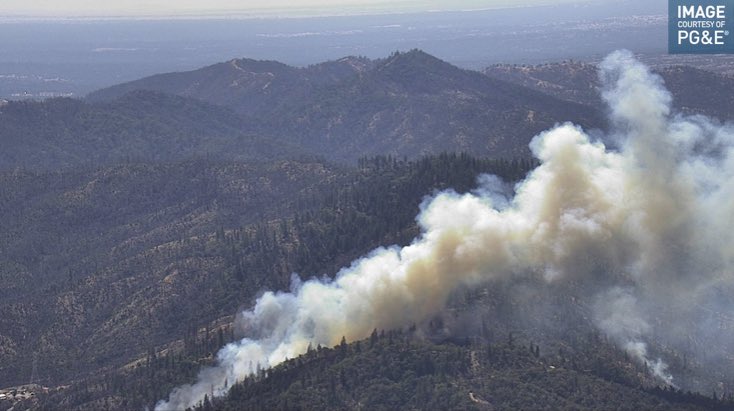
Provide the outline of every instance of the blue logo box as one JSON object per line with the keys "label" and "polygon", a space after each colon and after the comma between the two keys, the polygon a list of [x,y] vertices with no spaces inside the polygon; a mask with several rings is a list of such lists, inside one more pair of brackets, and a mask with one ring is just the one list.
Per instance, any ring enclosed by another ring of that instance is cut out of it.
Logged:
{"label": "blue logo box", "polygon": [[734,53],[734,0],[669,0],[668,9],[669,16],[668,23],[668,50],[670,54],[729,54]]}

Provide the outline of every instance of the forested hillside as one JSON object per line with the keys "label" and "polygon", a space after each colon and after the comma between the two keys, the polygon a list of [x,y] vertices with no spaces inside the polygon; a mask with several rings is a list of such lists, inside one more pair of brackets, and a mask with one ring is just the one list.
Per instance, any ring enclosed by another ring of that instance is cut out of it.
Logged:
{"label": "forested hillside", "polygon": [[509,180],[520,178],[531,164],[527,162],[476,159],[468,156],[444,155],[410,162],[387,157],[360,160],[360,168],[346,168],[315,162],[281,161],[251,165],[202,160],[166,165],[134,163],[87,171],[2,174],[2,209],[3,297],[0,309],[3,386],[26,383],[32,378],[34,361],[37,367],[34,382],[54,386],[124,364],[223,317],[229,316],[265,289],[286,289],[294,272],[306,277],[334,274],[338,268],[378,245],[408,242],[417,232],[413,219],[424,196],[439,188],[473,189],[477,174],[491,171]]}
{"label": "forested hillside", "polygon": [[587,343],[595,346],[593,351],[581,349],[547,353],[531,341],[518,339],[510,334],[503,339],[491,342],[433,343],[414,336],[415,329],[402,331],[374,332],[370,339],[317,350],[236,384],[227,399],[205,402],[195,410],[287,409],[296,407],[310,409],[463,409],[467,410],[566,409],[690,410],[701,409],[727,409],[734,406],[733,399],[713,400],[709,398],[668,388],[644,387],[643,370],[606,342],[592,335]]}
{"label": "forested hillside", "polygon": [[3,149],[0,153],[0,171],[14,168],[52,170],[63,168],[104,166],[124,161],[172,162],[207,156],[231,160],[263,160],[300,155],[305,150],[292,148],[286,143],[270,137],[244,133],[242,120],[230,110],[195,100],[148,91],[136,91],[109,103],[91,104],[68,98],[50,99],[42,102],[26,101],[12,102],[0,107],[0,133]]}

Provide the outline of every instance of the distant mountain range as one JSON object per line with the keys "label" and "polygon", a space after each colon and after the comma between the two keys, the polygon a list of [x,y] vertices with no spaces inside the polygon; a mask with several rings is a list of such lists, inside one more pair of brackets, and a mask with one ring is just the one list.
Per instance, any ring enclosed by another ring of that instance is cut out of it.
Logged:
{"label": "distant mountain range", "polygon": [[[385,155],[414,157],[445,152],[466,152],[479,156],[514,158],[528,155],[527,143],[534,135],[558,122],[571,121],[587,128],[605,128],[595,65],[571,62],[534,66],[500,65],[489,67],[482,73],[460,69],[417,49],[376,60],[352,56],[299,69],[273,61],[237,59],[192,71],[157,75],[93,92],[83,101],[62,98],[36,102],[12,102],[0,107],[0,131],[4,148],[0,155],[0,170],[18,167],[51,169],[79,165],[105,165],[127,160],[178,161],[194,157],[210,156],[230,160],[293,158],[304,155],[321,156],[331,161],[353,163],[362,156]],[[672,67],[660,71],[680,110],[730,120],[734,115],[734,78],[688,67]]]}
{"label": "distant mountain range", "polygon": [[559,121],[567,120],[591,127],[601,125],[600,117],[593,109],[502,80],[493,79],[478,72],[462,70],[417,49],[378,60],[350,57],[303,68],[295,68],[276,62],[239,59],[189,72],[159,75],[94,92],[88,98],[92,102],[111,101],[135,90],[144,89],[194,98],[229,108],[241,115],[248,133],[278,137],[334,160],[352,162],[365,155],[387,154],[410,157],[446,151],[464,151],[483,156],[522,156],[528,142],[535,134]]}

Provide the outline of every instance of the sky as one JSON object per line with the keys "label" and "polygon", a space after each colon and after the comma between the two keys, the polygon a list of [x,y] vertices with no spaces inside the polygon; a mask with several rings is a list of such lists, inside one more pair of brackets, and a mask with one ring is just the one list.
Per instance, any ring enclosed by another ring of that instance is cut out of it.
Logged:
{"label": "sky", "polygon": [[95,17],[128,16],[132,17],[147,16],[190,16],[227,15],[232,13],[246,15],[328,15],[370,13],[481,9],[545,5],[554,3],[587,2],[593,0],[270,0],[266,2],[246,0],[65,0],[0,0],[0,17],[28,16],[33,17]]}

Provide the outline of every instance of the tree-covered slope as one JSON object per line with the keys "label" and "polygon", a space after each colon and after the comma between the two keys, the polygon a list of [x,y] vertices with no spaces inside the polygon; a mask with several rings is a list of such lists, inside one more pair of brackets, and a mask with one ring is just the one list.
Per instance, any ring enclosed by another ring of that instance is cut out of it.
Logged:
{"label": "tree-covered slope", "polygon": [[385,410],[406,409],[464,409],[468,410],[567,409],[672,410],[723,409],[734,405],[731,401],[714,401],[706,397],[645,384],[641,369],[608,343],[600,340],[594,341],[594,350],[570,350],[563,353],[545,352],[531,341],[511,340],[457,344],[453,343],[435,343],[416,336],[417,332],[413,329],[407,331],[375,332],[371,338],[353,343],[318,349],[236,384],[225,399],[205,401],[197,410],[238,410],[283,409],[326,410],[361,409]]}
{"label": "tree-covered slope", "polygon": [[294,271],[308,277],[334,273],[340,267],[381,244],[404,243],[416,234],[414,219],[423,196],[439,188],[471,189],[480,172],[496,172],[510,179],[519,177],[527,165],[447,155],[408,163],[386,158],[362,161],[359,169],[337,167],[317,162],[280,161],[258,164],[225,163],[203,160],[165,165],[134,163],[85,171],[41,173],[13,172],[0,175],[0,209],[1,295],[0,304],[0,386],[28,383],[33,373],[33,357],[38,361],[36,381],[51,386],[126,363],[150,349],[184,337],[192,329],[232,314],[241,306],[249,304],[264,289],[287,289]]}
{"label": "tree-covered slope", "polygon": [[12,102],[0,107],[0,141],[4,149],[0,152],[0,170],[19,168],[51,170],[79,166],[107,165],[129,160],[144,161],[172,162],[209,155],[219,158],[234,160],[264,160],[301,154],[300,150],[294,149],[283,142],[255,136],[242,132],[242,120],[230,110],[192,99],[146,91],[136,91],[109,102],[94,104],[66,98],[48,100],[41,102]]}

